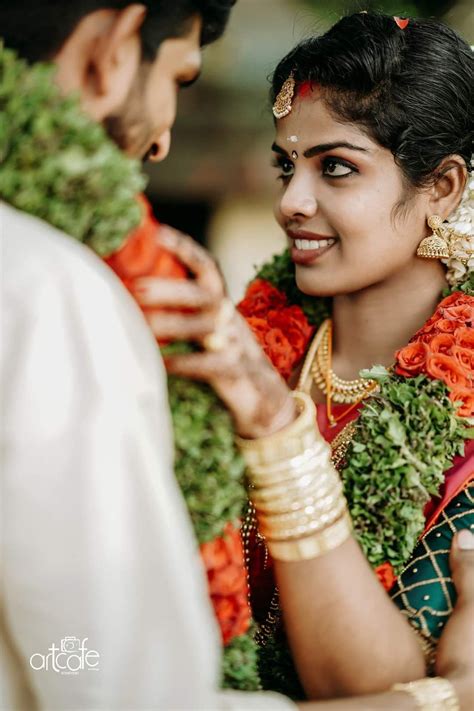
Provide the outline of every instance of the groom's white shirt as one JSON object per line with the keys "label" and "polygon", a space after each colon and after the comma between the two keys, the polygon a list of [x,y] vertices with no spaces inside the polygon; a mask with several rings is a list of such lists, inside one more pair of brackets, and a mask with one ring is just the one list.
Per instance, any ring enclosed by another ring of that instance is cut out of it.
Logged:
{"label": "groom's white shirt", "polygon": [[[114,274],[87,248],[43,222],[0,203],[0,224],[2,247],[2,433],[0,603],[0,709],[206,709],[291,709],[295,706],[281,696],[218,691],[219,639],[191,526],[173,474],[172,436],[164,370],[155,344],[140,311]],[[67,674],[68,666],[79,671]]]}

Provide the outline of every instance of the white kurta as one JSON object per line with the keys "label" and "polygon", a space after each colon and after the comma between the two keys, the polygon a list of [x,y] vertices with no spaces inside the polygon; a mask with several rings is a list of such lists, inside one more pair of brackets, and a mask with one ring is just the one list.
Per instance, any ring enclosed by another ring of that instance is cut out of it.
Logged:
{"label": "white kurta", "polygon": [[293,709],[293,704],[279,696],[218,691],[219,639],[193,534],[172,469],[172,440],[165,375],[156,345],[137,306],[108,267],[86,247],[40,221],[0,203],[0,225],[3,257],[2,338],[2,429],[0,615],[0,709],[38,709]]}

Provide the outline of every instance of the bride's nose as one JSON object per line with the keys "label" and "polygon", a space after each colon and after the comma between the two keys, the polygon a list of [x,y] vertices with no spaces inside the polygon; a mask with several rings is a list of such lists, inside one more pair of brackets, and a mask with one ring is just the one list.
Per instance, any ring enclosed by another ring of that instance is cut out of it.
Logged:
{"label": "bride's nose", "polygon": [[280,210],[283,216],[290,218],[298,216],[313,217],[316,213],[318,207],[316,197],[311,185],[304,180],[296,180],[294,176],[288,185],[280,201]]}

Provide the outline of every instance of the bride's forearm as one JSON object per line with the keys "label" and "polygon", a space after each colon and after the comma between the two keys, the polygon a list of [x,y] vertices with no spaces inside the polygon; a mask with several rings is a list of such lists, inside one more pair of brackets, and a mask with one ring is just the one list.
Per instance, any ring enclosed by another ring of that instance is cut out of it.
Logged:
{"label": "bride's forearm", "polygon": [[364,557],[357,543],[351,538],[338,548],[325,555],[310,560],[290,563],[275,561],[275,568],[286,631],[300,679],[309,698],[325,698],[356,694],[368,694],[386,690],[395,682],[405,682],[423,677],[425,673],[424,657],[416,636],[405,619],[387,596]]}

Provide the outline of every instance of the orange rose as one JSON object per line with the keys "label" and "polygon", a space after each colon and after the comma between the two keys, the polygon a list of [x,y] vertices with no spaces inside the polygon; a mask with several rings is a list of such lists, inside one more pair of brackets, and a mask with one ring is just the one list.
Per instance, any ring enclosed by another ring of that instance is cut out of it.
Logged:
{"label": "orange rose", "polygon": [[231,598],[215,596],[212,600],[216,616],[220,626],[223,643],[225,647],[233,638],[244,634],[248,631],[250,624],[250,614],[247,596],[239,596]]}
{"label": "orange rose", "polygon": [[273,328],[269,330],[265,337],[264,350],[276,368],[285,379],[289,378],[295,359],[294,353],[288,340],[281,330]]}
{"label": "orange rose", "polygon": [[139,196],[139,201],[143,208],[143,218],[139,226],[132,232],[119,250],[108,257],[105,261],[119,277],[128,289],[132,290],[134,279],[143,276],[158,276],[164,278],[186,278],[187,272],[183,265],[170,253],[165,250],[158,242],[156,238],[159,230],[159,224],[153,215],[151,207],[144,196]]}
{"label": "orange rose", "polygon": [[441,301],[439,305],[438,309],[449,307],[453,305],[459,305],[467,303],[472,305],[474,297],[471,296],[462,292],[458,291],[453,293]]}
{"label": "orange rose", "polygon": [[397,352],[395,355],[397,363],[396,372],[401,375],[412,376],[420,374],[424,369],[426,362],[427,352],[427,348],[424,342],[415,341],[409,344]]}
{"label": "orange rose", "polygon": [[473,305],[468,303],[463,304],[455,305],[446,308],[442,308],[442,312],[444,317],[450,320],[458,322],[461,324],[466,324],[474,322],[474,309]]}
{"label": "orange rose", "polygon": [[474,349],[474,328],[461,327],[456,329],[454,333],[456,344],[461,347],[470,349]]}
{"label": "orange rose", "polygon": [[429,342],[429,348],[432,353],[442,353],[448,355],[451,351],[452,346],[455,345],[455,339],[454,335],[446,333],[441,333],[437,335],[432,337]]}
{"label": "orange rose", "polygon": [[470,388],[455,388],[450,392],[449,397],[452,402],[458,402],[462,403],[457,412],[458,415],[462,417],[474,417],[474,391],[472,387]]}
{"label": "orange rose", "polygon": [[437,321],[436,326],[437,331],[444,333],[453,333],[458,327],[462,325],[462,322],[455,321],[448,318],[442,318]]}
{"label": "orange rose", "polygon": [[248,588],[242,543],[239,530],[228,522],[222,536],[211,541],[201,544],[200,548],[201,556],[206,568],[210,595],[216,616],[219,622],[224,643],[225,645],[234,637],[247,631],[250,623],[250,611],[248,601]]}
{"label": "orange rose", "polygon": [[463,369],[453,357],[438,353],[428,355],[427,364],[427,372],[434,378],[441,380],[451,389],[463,388],[468,384]]}
{"label": "orange rose", "polygon": [[378,566],[374,571],[385,590],[388,591],[390,590],[396,581],[396,577],[392,566],[388,561]]}
{"label": "orange rose", "polygon": [[474,378],[474,350],[454,345],[452,349],[452,354],[464,371],[468,378]]}

